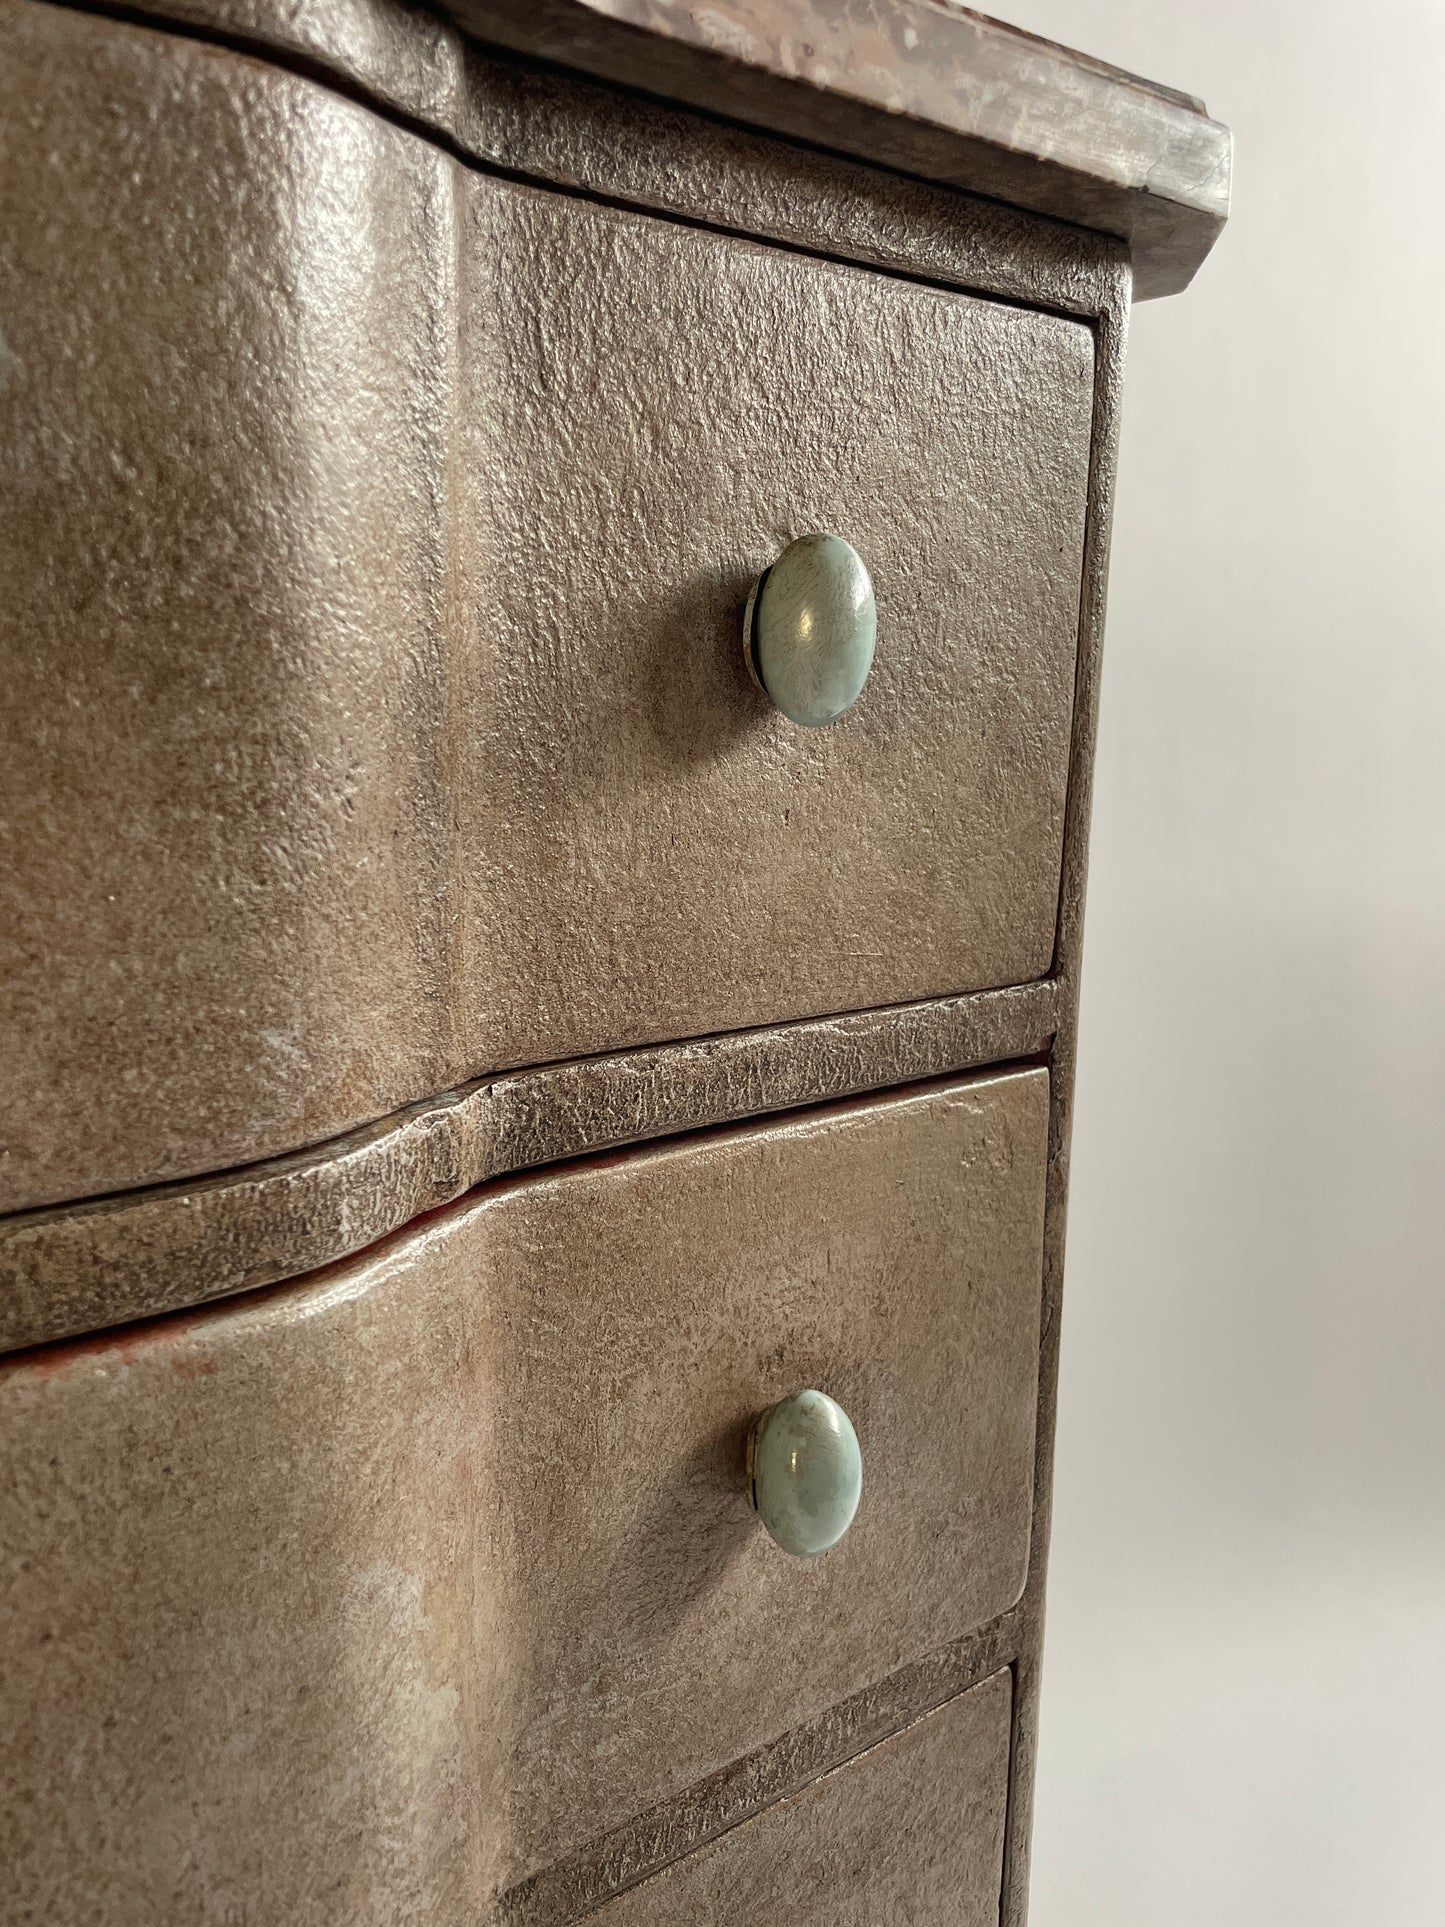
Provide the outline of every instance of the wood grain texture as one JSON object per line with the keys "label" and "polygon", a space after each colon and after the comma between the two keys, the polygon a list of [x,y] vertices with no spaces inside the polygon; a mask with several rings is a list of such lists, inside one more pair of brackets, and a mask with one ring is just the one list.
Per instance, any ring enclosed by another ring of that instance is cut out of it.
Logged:
{"label": "wood grain texture", "polygon": [[681,1922],[708,1922],[710,1927],[983,1927],[995,1927],[998,1917],[1009,1746],[1011,1680],[1001,1672],[903,1732],[613,1901],[588,1918],[597,1927],[674,1927]]}
{"label": "wood grain texture", "polygon": [[[1231,140],[1200,102],[956,5],[905,0],[725,0],[703,9],[678,0],[449,0],[441,8],[471,37],[632,88],[1118,238],[1129,248],[1139,298],[1170,294],[1186,286],[1222,231],[1230,208]],[[371,0],[140,0],[143,11],[288,58],[316,62],[432,125],[455,127],[468,48],[435,14]]]}
{"label": "wood grain texture", "polygon": [[[294,1922],[470,1919],[480,1902],[624,1818],[1006,1610],[1024,1580],[1029,1523],[1048,1080],[1032,1071],[970,1080],[508,1182],[321,1279],[133,1332],[28,1354],[0,1367],[0,1429],[9,1475],[0,1497],[0,1640],[8,1660],[0,1766],[0,1831],[11,1844],[0,1919],[225,1920],[227,1907]],[[810,1378],[833,1385],[857,1419],[869,1473],[863,1509],[844,1543],[812,1566],[789,1560],[762,1533],[744,1499],[741,1441],[755,1410]]]}
{"label": "wood grain texture", "polygon": [[295,1277],[363,1249],[422,1214],[497,1176],[595,1151],[1047,1052],[1053,1035],[1056,990],[1047,982],[965,997],[721,1036],[517,1072],[452,1091],[319,1147],[204,1179],[0,1217],[0,1352],[157,1315]]}
{"label": "wood grain texture", "polygon": [[[480,177],[310,83],[181,41],[30,4],[6,13],[4,84],[27,106],[6,119],[5,247],[22,300],[6,321],[22,376],[1,399],[21,504],[0,559],[7,841],[0,1198],[11,1210],[175,1179],[317,1143],[492,1069],[1041,977],[1051,966],[1062,852],[1093,385],[1092,332],[1079,324]],[[881,618],[878,663],[863,702],[833,729],[803,737],[747,682],[738,631],[749,579],[790,535],[816,525],[848,534],[875,572]]]}

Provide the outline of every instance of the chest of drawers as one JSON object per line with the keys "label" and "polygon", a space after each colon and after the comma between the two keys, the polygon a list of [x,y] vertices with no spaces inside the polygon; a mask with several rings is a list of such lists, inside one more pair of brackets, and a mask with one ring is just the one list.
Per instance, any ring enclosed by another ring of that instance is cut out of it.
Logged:
{"label": "chest of drawers", "polygon": [[467,2],[450,19],[377,0],[151,0],[125,18],[12,0],[0,6],[0,427],[10,480],[1,552],[0,1455],[0,1921],[263,1922],[1023,1921],[1088,803],[1120,374],[1128,300],[1184,286],[1227,212],[1228,138],[1196,104],[951,7]]}

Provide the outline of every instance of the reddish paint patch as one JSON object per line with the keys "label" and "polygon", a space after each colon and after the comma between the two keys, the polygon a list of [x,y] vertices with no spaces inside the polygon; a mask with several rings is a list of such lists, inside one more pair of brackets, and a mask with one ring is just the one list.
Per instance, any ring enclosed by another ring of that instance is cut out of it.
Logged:
{"label": "reddish paint patch", "polygon": [[[202,1320],[200,1311],[146,1321],[112,1331],[62,1341],[0,1361],[0,1377],[23,1374],[43,1379],[88,1361],[110,1359],[127,1367],[186,1343]],[[217,1371],[215,1362],[177,1357],[171,1363],[187,1377]]]}
{"label": "reddish paint patch", "polygon": [[177,1375],[186,1379],[193,1379],[215,1375],[219,1368],[214,1358],[204,1355],[177,1355],[171,1361],[172,1368]]}

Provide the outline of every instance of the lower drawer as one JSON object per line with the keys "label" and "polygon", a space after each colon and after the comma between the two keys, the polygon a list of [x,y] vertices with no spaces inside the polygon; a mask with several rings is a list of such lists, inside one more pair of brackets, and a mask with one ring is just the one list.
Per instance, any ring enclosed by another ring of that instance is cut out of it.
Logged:
{"label": "lower drawer", "polygon": [[[6,1877],[38,1920],[470,1920],[478,1903],[1012,1605],[1029,1567],[1048,1074],[1032,1068],[950,1082],[590,1161],[494,1185],[314,1280],[0,1365],[0,1608],[0,1838],[19,1843]],[[864,1457],[863,1501],[849,1534],[820,1560],[794,1559],[766,1536],[747,1503],[746,1432],[761,1409],[807,1385],[830,1391],[854,1418]]]}
{"label": "lower drawer", "polygon": [[587,1927],[674,1927],[685,1921],[712,1927],[998,1927],[1006,1810],[1011,1698],[1010,1675],[994,1676],[886,1742],[607,1904],[588,1920]]}

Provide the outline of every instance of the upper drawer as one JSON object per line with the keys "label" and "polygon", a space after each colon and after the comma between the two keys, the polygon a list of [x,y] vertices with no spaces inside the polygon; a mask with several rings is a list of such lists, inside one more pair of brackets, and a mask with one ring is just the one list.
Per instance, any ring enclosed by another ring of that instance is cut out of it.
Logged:
{"label": "upper drawer", "polygon": [[[1083,325],[671,224],[475,180],[466,183],[459,309],[459,642],[454,754],[463,861],[464,1009],[484,1062],[510,1064],[1029,980],[1050,968],[1060,880],[1092,401],[1092,335]],[[751,585],[787,542],[815,528],[840,533],[862,554],[877,587],[875,667],[854,710],[821,730],[789,723],[747,679],[739,620]]]}
{"label": "upper drawer", "polygon": [[[471,174],[431,147],[297,77],[70,11],[19,5],[0,28],[0,259],[10,264],[0,441],[11,453],[11,509],[0,535],[0,760],[1,1210],[199,1173],[314,1142],[489,1069],[1035,978],[1050,967],[1060,876],[1092,402],[1092,332],[1083,324]],[[879,599],[877,664],[856,709],[822,731],[789,724],[746,676],[740,622],[750,583],[790,538],[818,527],[847,536],[870,566]]]}
{"label": "upper drawer", "polygon": [[[0,1369],[0,1641],[10,1682],[0,1827],[24,1852],[8,1875],[38,1919],[96,1918],[101,1891],[127,1897],[114,1919],[163,1918],[188,1880],[249,1897],[256,1919],[471,1920],[480,1891],[507,1886],[1010,1607],[1026,1580],[1030,1545],[1049,1081],[1042,1069],[957,1082],[501,1183],[316,1281],[118,1335],[19,1356]],[[763,1409],[808,1385],[831,1392],[855,1421],[864,1459],[863,1501],[849,1534],[820,1560],[795,1559],[768,1538],[747,1504],[745,1435]],[[336,1911],[309,1913],[297,1896],[325,1892]]]}

